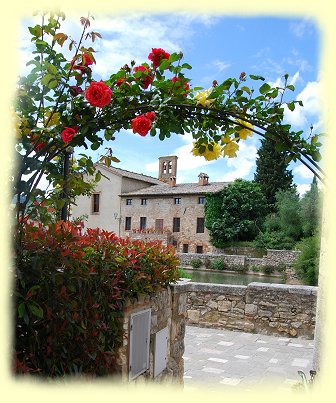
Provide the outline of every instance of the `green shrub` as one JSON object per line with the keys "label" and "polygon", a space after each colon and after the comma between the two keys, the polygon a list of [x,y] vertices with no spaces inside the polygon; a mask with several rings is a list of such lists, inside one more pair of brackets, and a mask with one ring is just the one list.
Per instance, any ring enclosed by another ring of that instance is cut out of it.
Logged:
{"label": "green shrub", "polygon": [[203,265],[202,260],[198,258],[195,258],[191,260],[190,265],[195,269],[199,268]]}
{"label": "green shrub", "polygon": [[190,274],[186,273],[184,269],[181,267],[178,268],[179,273],[179,277],[182,278],[187,278],[191,279],[192,278]]}
{"label": "green shrub", "polygon": [[210,269],[212,264],[212,262],[209,258],[205,258],[203,262],[203,264],[206,269]]}
{"label": "green shrub", "polygon": [[251,265],[250,268],[251,271],[255,272],[259,272],[261,271],[261,267],[256,265]]}
{"label": "green shrub", "polygon": [[59,222],[45,227],[31,223],[25,224],[22,245],[22,257],[18,263],[14,287],[15,303],[15,372],[19,374],[29,373],[47,377],[53,377],[70,375],[103,376],[114,374],[116,369],[116,352],[122,344],[122,321],[124,301],[128,298],[134,298],[141,294],[150,294],[174,281],[179,280],[178,260],[173,247],[167,247],[158,242],[148,243],[119,238],[112,232],[88,229],[84,235],[80,235],[78,227],[70,223]]}
{"label": "green shrub", "polygon": [[314,286],[318,286],[319,259],[320,251],[320,239],[317,234],[301,241],[297,246],[301,253],[296,260],[294,267],[297,274],[306,284]]}
{"label": "green shrub", "polygon": [[281,249],[290,250],[294,248],[296,242],[294,239],[287,236],[280,231],[274,231],[270,232],[266,231],[258,234],[253,244],[257,247],[269,249]]}
{"label": "green shrub", "polygon": [[269,265],[265,265],[264,267],[263,265],[262,271],[263,269],[263,273],[267,275],[273,273],[274,271],[274,267]]}
{"label": "green shrub", "polygon": [[227,269],[227,265],[224,260],[225,259],[218,258],[213,261],[211,265],[211,268],[215,270],[225,270]]}

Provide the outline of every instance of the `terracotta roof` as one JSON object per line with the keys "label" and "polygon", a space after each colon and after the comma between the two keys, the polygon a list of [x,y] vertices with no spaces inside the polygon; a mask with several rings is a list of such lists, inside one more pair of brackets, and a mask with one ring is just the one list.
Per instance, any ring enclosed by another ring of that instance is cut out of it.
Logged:
{"label": "terracotta roof", "polygon": [[[163,184],[163,182],[156,178],[147,175],[141,174],[136,173],[122,169],[114,167],[107,167],[107,166],[103,164],[99,163],[95,164],[97,168],[106,170],[106,171],[110,172],[119,176],[125,177],[149,183],[156,185],[157,184]],[[169,186],[166,183],[165,186]]]}
{"label": "terracotta roof", "polygon": [[156,185],[135,191],[131,192],[123,193],[120,196],[124,197],[129,196],[155,196],[172,195],[195,194],[200,194],[213,193],[217,192],[221,190],[231,182],[215,182],[204,185],[200,185],[197,183],[192,183],[178,184],[175,186],[171,186],[166,184],[162,184]]}

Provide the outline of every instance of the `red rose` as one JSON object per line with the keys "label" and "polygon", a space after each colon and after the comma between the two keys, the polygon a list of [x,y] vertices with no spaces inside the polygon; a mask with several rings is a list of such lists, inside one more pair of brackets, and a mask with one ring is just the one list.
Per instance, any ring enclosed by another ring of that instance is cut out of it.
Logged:
{"label": "red rose", "polygon": [[152,48],[152,52],[148,55],[148,59],[152,61],[153,65],[154,68],[158,67],[164,59],[169,59],[170,55],[170,54],[161,48]]}
{"label": "red rose", "polygon": [[[87,54],[82,54],[82,58],[80,59],[73,59],[70,64],[73,69],[82,70],[80,71],[85,71],[88,66],[93,64],[94,62],[94,60]],[[77,64],[75,65],[76,60],[81,61]]]}
{"label": "red rose", "polygon": [[[182,83],[183,83],[183,87],[185,92],[183,94],[184,96],[188,95],[186,93],[190,88],[188,83],[186,82],[182,82],[181,78],[176,76],[175,76],[170,80],[173,82],[174,86],[176,89],[180,89],[182,87]],[[176,95],[175,93],[174,95]]]}
{"label": "red rose", "polygon": [[112,91],[102,80],[99,82],[92,82],[86,90],[85,93],[85,97],[92,106],[103,107],[109,104],[111,100],[112,96]]}
{"label": "red rose", "polygon": [[154,121],[155,117],[155,112],[151,111],[153,112],[148,112],[143,115],[150,120],[152,122]]}
{"label": "red rose", "polygon": [[132,128],[135,133],[139,133],[142,136],[146,136],[151,128],[152,127],[152,123],[151,120],[144,115],[141,115],[131,120],[131,124]]}
{"label": "red rose", "polygon": [[117,80],[115,84],[119,87],[121,87],[123,84],[130,85],[130,83],[126,81],[126,78],[121,78],[117,79]]}
{"label": "red rose", "polygon": [[135,73],[139,71],[141,71],[143,74],[139,77],[135,79],[138,80],[139,80],[143,89],[147,89],[148,87],[152,82],[154,78],[152,73],[150,69],[144,66],[138,66],[133,68]]}
{"label": "red rose", "polygon": [[62,140],[66,143],[70,142],[73,138],[74,136],[78,131],[79,127],[77,126],[73,126],[72,128],[70,127],[65,127],[61,134]]}

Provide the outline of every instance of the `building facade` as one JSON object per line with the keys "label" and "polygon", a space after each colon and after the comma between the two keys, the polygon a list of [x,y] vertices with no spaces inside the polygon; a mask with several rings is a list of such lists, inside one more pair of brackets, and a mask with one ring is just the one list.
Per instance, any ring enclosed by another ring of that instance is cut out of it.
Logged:
{"label": "building facade", "polygon": [[205,253],[212,252],[213,248],[209,240],[209,233],[205,227],[204,206],[207,193],[219,192],[229,182],[209,182],[208,174],[200,173],[197,182],[191,183],[178,184],[176,180],[177,170],[177,157],[173,156],[159,157],[159,175],[158,179],[114,168],[99,167],[104,173],[109,175],[110,180],[103,178],[99,183],[95,192],[89,197],[80,197],[73,212],[74,218],[86,213],[90,217],[85,225],[91,228],[98,227],[112,231],[120,236],[146,240],[160,239],[165,243],[173,244],[180,253]]}

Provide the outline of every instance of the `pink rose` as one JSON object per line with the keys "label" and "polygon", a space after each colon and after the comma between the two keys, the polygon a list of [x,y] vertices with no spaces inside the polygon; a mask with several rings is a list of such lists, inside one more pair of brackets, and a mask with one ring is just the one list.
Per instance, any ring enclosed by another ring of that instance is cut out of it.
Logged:
{"label": "pink rose", "polygon": [[141,115],[131,120],[131,124],[132,128],[135,133],[139,133],[142,136],[146,136],[151,128],[152,127],[152,123],[150,119],[144,115]]}
{"label": "pink rose", "polygon": [[112,91],[102,80],[99,82],[92,82],[86,90],[85,93],[85,97],[92,106],[96,106],[101,108],[109,104],[111,100],[112,96]]}
{"label": "pink rose", "polygon": [[78,131],[79,127],[78,126],[74,126],[72,127],[65,127],[61,134],[62,140],[66,143],[70,142]]}

